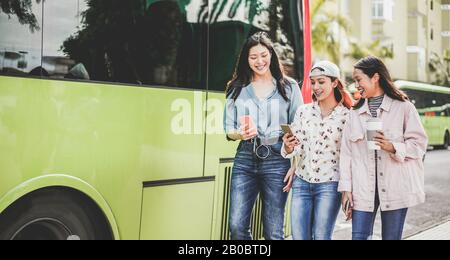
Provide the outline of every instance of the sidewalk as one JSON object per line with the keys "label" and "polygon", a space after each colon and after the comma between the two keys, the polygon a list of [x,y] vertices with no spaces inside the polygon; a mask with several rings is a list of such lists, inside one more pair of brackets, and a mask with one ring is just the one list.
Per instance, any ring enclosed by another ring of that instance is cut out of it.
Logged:
{"label": "sidewalk", "polygon": [[450,240],[450,221],[444,223],[427,230],[420,233],[407,238],[406,240]]}

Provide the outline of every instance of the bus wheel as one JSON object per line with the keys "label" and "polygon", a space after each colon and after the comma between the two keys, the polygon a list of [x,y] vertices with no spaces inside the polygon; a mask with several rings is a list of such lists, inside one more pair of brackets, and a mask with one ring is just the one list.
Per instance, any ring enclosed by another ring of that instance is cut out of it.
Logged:
{"label": "bus wheel", "polygon": [[94,203],[85,196],[69,189],[59,188],[50,188],[33,192],[27,195],[9,207],[0,214],[0,240],[90,240],[99,239],[101,240],[112,239],[112,233],[106,221],[105,217]]}

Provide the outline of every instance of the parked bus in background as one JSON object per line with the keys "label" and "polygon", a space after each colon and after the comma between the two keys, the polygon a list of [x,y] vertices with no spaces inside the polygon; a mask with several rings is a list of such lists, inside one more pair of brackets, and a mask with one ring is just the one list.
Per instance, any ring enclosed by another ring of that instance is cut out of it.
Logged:
{"label": "parked bus in background", "polygon": [[[225,102],[225,87],[233,72],[234,65],[245,39],[256,31],[267,31],[276,43],[278,52],[289,76],[301,82],[310,62],[310,36],[302,34],[309,28],[309,22],[303,14],[309,5],[308,1],[288,0],[284,1],[266,0],[245,1],[217,0],[67,0],[63,1],[31,1],[28,11],[33,19],[23,19],[0,8],[0,51],[2,59],[0,74],[0,239],[229,239],[227,222],[230,173],[237,144],[227,142],[222,129],[222,115]],[[256,239],[261,237],[260,203],[254,209],[252,229]]]}
{"label": "parked bus in background", "polygon": [[[429,145],[438,148],[448,149],[450,142],[450,88],[422,83],[399,80],[394,83],[395,85],[407,94],[410,100],[416,107],[421,117],[423,125],[429,138]],[[348,86],[355,99],[359,98],[359,94],[356,90],[354,84]]]}
{"label": "parked bus in background", "polygon": [[450,144],[450,88],[420,83],[405,81],[396,81],[395,83],[402,91],[406,92],[412,102],[416,107],[421,116],[423,125],[427,133],[429,140],[429,145],[434,147],[447,149]]}

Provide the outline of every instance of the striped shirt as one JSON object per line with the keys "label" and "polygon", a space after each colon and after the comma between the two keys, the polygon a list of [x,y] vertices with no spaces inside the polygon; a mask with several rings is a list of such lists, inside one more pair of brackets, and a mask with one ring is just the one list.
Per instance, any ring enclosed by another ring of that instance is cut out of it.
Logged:
{"label": "striped shirt", "polygon": [[[376,118],[378,117],[378,115],[377,111],[380,107],[381,106],[384,99],[384,95],[380,96],[371,98],[368,99],[368,104],[371,115]],[[376,182],[376,195],[374,196],[378,197],[379,196],[378,189],[378,151],[374,151],[375,161]]]}
{"label": "striped shirt", "polygon": [[377,111],[380,107],[384,99],[384,95],[376,97],[370,98],[369,97],[368,103],[369,109],[372,116],[373,117],[378,117]]}

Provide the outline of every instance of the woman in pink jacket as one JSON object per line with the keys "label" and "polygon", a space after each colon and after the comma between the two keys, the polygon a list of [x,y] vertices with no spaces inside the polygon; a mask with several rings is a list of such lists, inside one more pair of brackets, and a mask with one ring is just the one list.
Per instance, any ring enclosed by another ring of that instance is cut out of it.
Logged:
{"label": "woman in pink jacket", "polygon": [[[354,67],[353,78],[362,97],[350,113],[349,119],[344,130],[341,150],[340,167],[341,177],[338,190],[343,192],[342,204],[347,216],[348,220],[352,219],[352,232],[354,240],[367,240],[372,238],[374,223],[377,211],[381,207],[382,229],[382,240],[398,240],[402,238],[403,228],[408,208],[415,206],[425,201],[423,159],[427,148],[427,138],[416,109],[405,94],[395,87],[387,68],[381,60],[372,56],[360,60]],[[367,140],[371,138],[372,133],[367,131],[368,121],[372,122],[378,120],[378,126],[382,128],[371,141],[375,141],[378,150],[369,147]]]}

